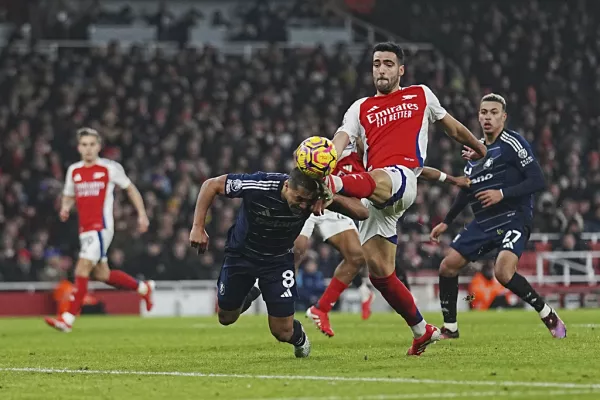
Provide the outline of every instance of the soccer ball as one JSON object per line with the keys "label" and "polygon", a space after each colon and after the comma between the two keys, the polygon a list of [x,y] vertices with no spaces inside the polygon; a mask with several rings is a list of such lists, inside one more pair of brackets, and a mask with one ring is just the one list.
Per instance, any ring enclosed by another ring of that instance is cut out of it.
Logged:
{"label": "soccer ball", "polygon": [[309,177],[317,179],[322,178],[332,173],[336,166],[338,157],[337,152],[332,141],[326,138],[317,136],[313,136],[303,141],[295,151],[294,156],[295,162],[300,171]]}

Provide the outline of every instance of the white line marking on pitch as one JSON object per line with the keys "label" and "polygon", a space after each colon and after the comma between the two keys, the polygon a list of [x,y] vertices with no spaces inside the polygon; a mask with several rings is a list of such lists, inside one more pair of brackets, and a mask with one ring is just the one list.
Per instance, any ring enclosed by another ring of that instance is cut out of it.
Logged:
{"label": "white line marking on pitch", "polygon": [[355,396],[337,396],[315,397],[276,398],[244,399],[247,400],[406,400],[427,398],[428,399],[463,398],[476,397],[476,398],[489,397],[515,397],[552,396],[594,394],[599,392],[591,390],[553,390],[551,391],[497,391],[475,392],[462,392],[456,393],[452,392],[436,393],[418,393],[390,394]]}
{"label": "white line marking on pitch", "polygon": [[577,327],[592,328],[600,328],[600,324],[595,324],[589,323],[591,324],[572,324],[573,327]]}
{"label": "white line marking on pitch", "polygon": [[146,371],[108,370],[80,370],[45,368],[0,368],[0,372],[50,373],[65,374],[86,374],[117,375],[164,376],[193,377],[231,378],[248,379],[283,380],[339,381],[352,382],[379,382],[396,383],[445,385],[476,386],[506,386],[511,387],[518,386],[569,389],[600,389],[600,383],[583,384],[579,383],[541,382],[503,381],[463,381],[405,378],[363,377],[321,376],[287,375],[255,375],[188,372]]}

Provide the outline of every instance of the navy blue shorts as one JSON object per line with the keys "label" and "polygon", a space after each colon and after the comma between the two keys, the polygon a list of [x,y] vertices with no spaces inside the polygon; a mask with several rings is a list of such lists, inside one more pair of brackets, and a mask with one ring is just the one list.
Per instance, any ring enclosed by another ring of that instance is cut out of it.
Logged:
{"label": "navy blue shorts", "polygon": [[250,260],[242,256],[225,256],[217,284],[218,304],[220,309],[230,311],[239,309],[250,290],[258,278],[258,284],[267,307],[268,315],[276,317],[287,317],[295,313],[294,303],[298,297],[293,256],[287,257],[280,262],[268,264]]}
{"label": "navy blue shorts", "polygon": [[530,235],[530,228],[520,222],[514,222],[488,232],[484,232],[477,222],[473,221],[465,227],[463,231],[456,236],[450,245],[455,250],[459,253],[466,259],[470,261],[475,261],[484,258],[485,255],[493,250],[502,251],[509,251],[520,257],[525,248]]}

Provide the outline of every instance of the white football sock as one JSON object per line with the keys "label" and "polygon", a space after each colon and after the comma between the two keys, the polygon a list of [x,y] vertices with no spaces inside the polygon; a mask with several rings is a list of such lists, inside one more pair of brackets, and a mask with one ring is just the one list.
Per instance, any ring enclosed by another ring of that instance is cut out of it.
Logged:
{"label": "white football sock", "polygon": [[68,312],[64,312],[61,316],[64,322],[69,325],[73,325],[75,318],[76,317],[72,314]]}
{"label": "white football sock", "polygon": [[446,323],[446,321],[443,325],[444,327],[452,332],[456,332],[458,329],[458,325],[455,321],[455,323]]}
{"label": "white football sock", "polygon": [[545,303],[544,307],[539,313],[540,318],[545,318],[552,312],[552,308],[546,304]]}
{"label": "white football sock", "polygon": [[140,281],[137,289],[137,293],[143,296],[147,294],[148,292],[148,286],[145,281]]}
{"label": "white football sock", "polygon": [[424,319],[416,325],[412,326],[411,325],[411,329],[415,338],[418,338],[422,336],[426,333],[426,327],[427,323]]}
{"label": "white football sock", "polygon": [[362,285],[358,288],[361,299],[361,302],[366,302],[370,297],[372,292],[371,291],[366,283],[366,282],[363,281]]}

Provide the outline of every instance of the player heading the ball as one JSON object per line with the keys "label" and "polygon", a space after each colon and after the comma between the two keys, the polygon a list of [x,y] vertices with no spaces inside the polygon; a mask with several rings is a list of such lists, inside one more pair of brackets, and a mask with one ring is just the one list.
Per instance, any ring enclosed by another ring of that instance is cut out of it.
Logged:
{"label": "player heading the ball", "polygon": [[[310,345],[301,323],[294,319],[295,303],[297,292],[293,250],[294,242],[312,211],[312,207],[318,198],[327,197],[326,207],[363,221],[368,217],[368,211],[359,200],[338,195],[332,197],[323,192],[322,184],[306,175],[296,168],[289,174],[257,172],[250,174],[229,174],[209,179],[203,183],[197,200],[192,228],[190,234],[190,245],[202,253],[207,249],[209,238],[204,226],[209,209],[216,195],[243,199],[235,222],[229,230],[225,246],[225,255],[217,284],[219,322],[223,325],[232,325],[261,293],[267,306],[269,325],[272,334],[278,341],[293,344],[296,357],[307,357],[310,352]],[[258,288],[253,287],[258,278]]]}

